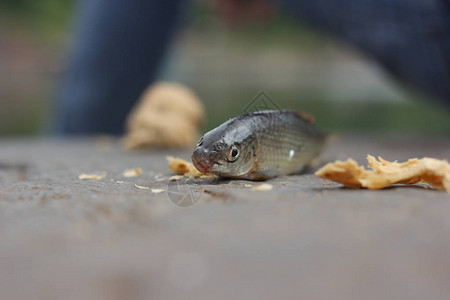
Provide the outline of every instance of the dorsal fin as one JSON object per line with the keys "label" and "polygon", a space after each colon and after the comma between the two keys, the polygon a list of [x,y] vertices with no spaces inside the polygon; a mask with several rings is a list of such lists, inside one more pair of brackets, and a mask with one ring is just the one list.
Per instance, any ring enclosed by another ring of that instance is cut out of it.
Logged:
{"label": "dorsal fin", "polygon": [[312,114],[302,111],[295,111],[294,113],[302,119],[309,124],[314,124],[315,120],[315,118]]}

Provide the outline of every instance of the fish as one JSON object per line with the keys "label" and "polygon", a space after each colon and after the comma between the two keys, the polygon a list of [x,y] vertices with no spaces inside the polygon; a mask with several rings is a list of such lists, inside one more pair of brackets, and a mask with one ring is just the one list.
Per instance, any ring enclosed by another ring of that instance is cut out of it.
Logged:
{"label": "fish", "polygon": [[303,111],[284,109],[286,110],[269,110],[253,112],[230,119],[214,129],[204,134],[199,140],[195,147],[191,158],[194,165],[200,172],[214,174],[224,178],[254,180],[264,180],[284,175],[300,174],[322,150],[326,136],[314,126],[314,117]]}

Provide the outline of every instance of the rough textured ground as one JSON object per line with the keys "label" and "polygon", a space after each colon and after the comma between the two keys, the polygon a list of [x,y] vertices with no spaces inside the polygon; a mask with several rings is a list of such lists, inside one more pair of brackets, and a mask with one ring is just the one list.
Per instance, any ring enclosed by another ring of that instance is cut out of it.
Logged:
{"label": "rough textured ground", "polygon": [[[307,175],[284,177],[269,181],[274,187],[273,191],[253,192],[246,181],[230,181],[198,180],[169,184],[165,160],[166,154],[189,158],[189,151],[156,151],[133,153],[122,153],[114,142],[89,140],[2,140],[0,144],[0,290],[4,299],[279,299],[448,299],[450,292],[450,195],[423,186],[390,188],[379,191],[353,190]],[[350,155],[365,164],[365,154],[381,155],[390,160],[426,156],[450,159],[450,140],[442,138],[386,137],[352,137],[348,136],[334,141],[323,154],[323,160],[345,159]],[[77,176],[81,173],[107,173],[104,180],[80,181]],[[121,172],[130,167],[140,167],[144,171],[139,177],[124,178]],[[134,184],[162,189],[163,193],[155,194],[149,189],[137,189]],[[184,208],[173,205],[190,206],[192,198],[197,204]]]}

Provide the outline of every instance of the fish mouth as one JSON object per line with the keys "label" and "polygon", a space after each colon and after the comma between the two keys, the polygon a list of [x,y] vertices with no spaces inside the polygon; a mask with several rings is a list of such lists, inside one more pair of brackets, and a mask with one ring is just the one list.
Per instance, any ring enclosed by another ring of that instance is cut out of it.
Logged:
{"label": "fish mouth", "polygon": [[203,173],[209,173],[210,169],[211,169],[210,164],[204,161],[201,161],[197,159],[194,157],[192,157],[192,161],[194,166],[195,166],[197,170]]}

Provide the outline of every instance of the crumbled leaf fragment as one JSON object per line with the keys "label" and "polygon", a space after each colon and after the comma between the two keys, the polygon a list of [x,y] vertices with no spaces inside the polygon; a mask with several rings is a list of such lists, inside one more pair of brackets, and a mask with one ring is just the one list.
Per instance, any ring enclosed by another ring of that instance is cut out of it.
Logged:
{"label": "crumbled leaf fragment", "polygon": [[416,158],[412,158],[405,162],[399,163],[397,161],[391,162],[387,161],[380,157],[376,158],[368,154],[367,158],[370,171],[359,165],[351,158],[345,161],[337,161],[329,163],[317,171],[314,175],[340,183],[348,187],[362,187],[370,189],[381,189],[393,184],[414,184],[420,182],[428,183],[436,189],[445,190],[450,193],[450,165],[448,161],[425,157],[420,159]]}
{"label": "crumbled leaf fragment", "polygon": [[150,189],[150,187],[145,186],[141,186],[136,184],[134,186],[139,189]]}
{"label": "crumbled leaf fragment", "polygon": [[193,164],[185,160],[180,158],[176,158],[171,156],[167,156],[166,158],[168,162],[168,168],[173,172],[178,175],[182,175],[186,177],[200,178],[203,179],[211,178],[215,178],[218,176],[211,174],[207,173],[203,173],[197,170]]}
{"label": "crumbled leaf fragment", "polygon": [[253,191],[266,191],[274,189],[272,188],[274,187],[270,184],[264,183],[265,184],[261,184],[252,188]]}
{"label": "crumbled leaf fragment", "polygon": [[78,176],[79,180],[100,180],[105,178],[106,176],[106,174],[98,175],[100,174],[88,174],[82,173]]}
{"label": "crumbled leaf fragment", "polygon": [[162,189],[152,189],[151,192],[157,194],[164,192],[164,190]]}
{"label": "crumbled leaf fragment", "polygon": [[128,150],[142,148],[173,148],[182,147],[189,148],[193,146],[198,137],[198,130],[205,118],[205,113],[203,105],[201,101],[190,88],[180,84],[165,82],[157,82],[148,87],[143,93],[137,104],[133,108],[127,117],[126,126],[126,134],[121,144]]}
{"label": "crumbled leaf fragment", "polygon": [[142,169],[138,168],[130,168],[132,169],[127,169],[123,171],[123,176],[126,177],[134,177],[138,176],[142,173]]}
{"label": "crumbled leaf fragment", "polygon": [[182,179],[183,178],[185,177],[181,175],[173,175],[175,176],[171,176],[169,179],[169,181],[178,181]]}

